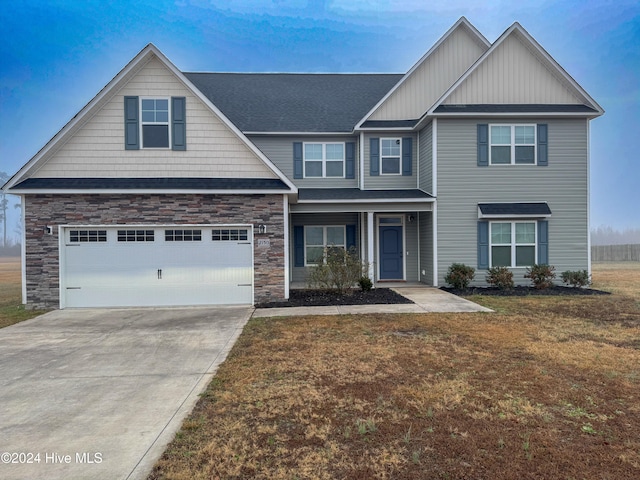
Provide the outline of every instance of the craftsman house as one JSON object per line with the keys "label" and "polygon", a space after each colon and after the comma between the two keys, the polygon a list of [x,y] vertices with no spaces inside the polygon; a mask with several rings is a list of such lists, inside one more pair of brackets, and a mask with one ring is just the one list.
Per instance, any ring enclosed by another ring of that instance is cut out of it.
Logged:
{"label": "craftsman house", "polygon": [[450,264],[463,263],[477,267],[476,284],[482,284],[486,268],[500,265],[512,268],[516,282],[522,283],[526,266],[548,262],[560,270],[589,269],[589,121],[603,114],[603,110],[517,22],[492,44],[463,17],[405,74],[251,74],[182,72],[153,45],[148,45],[4,186],[5,191],[23,197],[23,299],[34,307],[143,306],[211,304],[247,304],[287,298],[292,284],[304,284],[309,267],[323,261],[325,246],[352,247],[371,264],[370,275],[377,285],[387,281],[418,282],[439,287]]}

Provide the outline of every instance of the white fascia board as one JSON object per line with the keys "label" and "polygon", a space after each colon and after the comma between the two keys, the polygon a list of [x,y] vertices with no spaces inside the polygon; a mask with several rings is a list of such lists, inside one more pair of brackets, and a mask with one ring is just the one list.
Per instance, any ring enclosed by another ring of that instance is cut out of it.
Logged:
{"label": "white fascia board", "polygon": [[417,69],[437,50],[440,46],[456,29],[462,25],[466,26],[470,31],[476,35],[479,41],[489,47],[490,47],[490,43],[463,15],[462,17],[425,53],[413,66],[387,93],[356,125],[355,130],[360,129],[363,123],[401,86],[413,73]]}
{"label": "white fascia board", "polygon": [[434,113],[428,118],[444,118],[473,117],[517,117],[528,118],[551,117],[566,117],[595,118],[603,114],[595,112],[591,113],[587,112],[490,112],[453,112],[451,113]]}
{"label": "white fascia board", "polygon": [[479,219],[527,219],[546,218],[550,218],[552,214],[510,214],[506,215],[502,214],[485,214],[479,213],[478,216]]}
{"label": "white fascia board", "polygon": [[357,131],[362,132],[384,132],[391,131],[408,132],[412,132],[416,130],[415,127],[368,127],[364,128],[356,128]]}
{"label": "white fascia board", "polygon": [[549,55],[527,31],[516,21],[512,26],[508,28],[478,60],[439,98],[423,117],[432,116],[436,108],[443,103],[487,58],[511,35],[515,32],[517,32],[530,43],[531,46],[536,49],[545,60],[572,85],[577,92],[585,98],[598,113],[596,116],[602,115],[604,111],[571,76]]}
{"label": "white fascia board", "polygon": [[71,194],[231,194],[238,195],[243,194],[247,195],[258,194],[289,194],[294,193],[289,190],[276,189],[252,190],[224,189],[211,190],[207,189],[19,189],[13,190],[7,193],[18,195],[49,194],[55,195],[62,194],[66,195]]}
{"label": "white fascia board", "polygon": [[294,131],[278,131],[274,132],[260,131],[243,131],[244,135],[263,136],[340,136],[353,137],[354,135],[353,131],[351,132],[316,132]]}

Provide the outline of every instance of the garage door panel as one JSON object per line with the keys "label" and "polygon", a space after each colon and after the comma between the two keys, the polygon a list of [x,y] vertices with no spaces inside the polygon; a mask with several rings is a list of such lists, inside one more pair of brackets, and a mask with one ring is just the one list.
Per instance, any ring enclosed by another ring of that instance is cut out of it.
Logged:
{"label": "garage door panel", "polygon": [[[224,304],[251,304],[253,300],[253,244],[249,241],[213,241],[211,231],[213,227],[201,228],[202,233],[200,241],[165,241],[165,228],[154,228],[154,241],[118,242],[118,232],[128,227],[107,228],[107,242],[65,244],[64,267],[65,305],[69,307],[152,306]],[[250,238],[250,228],[244,228],[246,235]]]}

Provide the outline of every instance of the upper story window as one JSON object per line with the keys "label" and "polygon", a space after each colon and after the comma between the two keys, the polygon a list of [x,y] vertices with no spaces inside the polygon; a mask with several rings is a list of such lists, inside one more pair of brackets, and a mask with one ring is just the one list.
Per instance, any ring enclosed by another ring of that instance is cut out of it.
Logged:
{"label": "upper story window", "polygon": [[169,107],[169,98],[141,98],[141,124],[142,148],[169,148],[170,144],[170,135],[169,120],[170,116]]}
{"label": "upper story window", "polygon": [[402,143],[400,138],[382,138],[380,151],[381,151],[380,160],[381,158],[381,175],[401,175],[401,145]]}
{"label": "upper story window", "polygon": [[490,125],[490,165],[511,164],[527,164],[534,165],[536,162],[536,125]]}
{"label": "upper story window", "polygon": [[304,178],[323,177],[333,177],[344,178],[345,158],[345,143],[304,143]]}
{"label": "upper story window", "polygon": [[490,238],[491,266],[520,267],[528,267],[536,264],[536,222],[492,222],[490,225],[491,229]]}

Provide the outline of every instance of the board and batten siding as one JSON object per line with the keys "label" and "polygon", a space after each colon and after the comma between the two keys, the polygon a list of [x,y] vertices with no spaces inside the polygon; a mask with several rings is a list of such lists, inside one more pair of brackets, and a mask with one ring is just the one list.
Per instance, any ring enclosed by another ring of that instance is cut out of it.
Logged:
{"label": "board and batten siding", "polygon": [[368,119],[373,120],[396,120],[419,119],[447,89],[489,48],[480,42],[474,33],[470,32],[466,26],[461,25],[446,38],[404,81]]}
{"label": "board and batten siding", "polygon": [[[549,263],[555,266],[557,271],[588,269],[588,192],[587,155],[588,131],[586,119],[556,119],[542,118],[527,120],[527,123],[548,123],[548,166],[526,165],[502,165],[477,167],[477,123],[523,123],[522,119],[439,119],[438,124],[438,277],[440,284],[444,286],[444,276],[451,263],[464,263],[477,269],[477,203],[494,202],[547,202],[552,212],[549,222]],[[514,281],[524,284],[530,284],[523,276],[526,268],[514,268]],[[484,285],[486,271],[476,271],[475,285]]]}
{"label": "board and batten siding", "polygon": [[444,100],[443,104],[582,104],[585,100],[577,97],[574,89],[569,87],[567,81],[551,71],[548,66],[517,33],[513,33],[501,44]]}
{"label": "board and batten siding", "polygon": [[[59,177],[73,178],[84,177],[158,177],[278,178],[254,152],[169,70],[155,57],[148,62],[96,113],[63,145],[52,156],[33,176],[34,178]],[[186,97],[186,131],[187,151],[174,151],[170,149],[154,149],[124,150],[124,96],[170,97],[175,96]]]}
{"label": "board and batten siding", "polygon": [[430,123],[420,131],[418,136],[420,145],[419,152],[419,180],[418,185],[420,189],[428,193],[433,194],[433,147],[432,149],[433,141],[432,133],[433,127],[433,123]]}
{"label": "board and batten siding", "polygon": [[[280,170],[285,175],[299,188],[358,188],[359,163],[359,152],[358,137],[354,136],[319,136],[315,137],[311,136],[268,136],[252,135],[248,137]],[[333,177],[321,178],[308,178],[294,179],[293,146],[294,142],[333,143],[338,143],[355,142],[355,179],[337,178]]]}
{"label": "board and batten siding", "polygon": [[[368,133],[364,135],[364,189],[414,189],[418,187],[417,176],[417,157],[418,143],[416,134],[407,132],[381,132],[372,134]],[[413,139],[412,144],[412,175],[386,175],[381,174],[377,176],[370,176],[370,138],[405,138],[410,137]]]}

